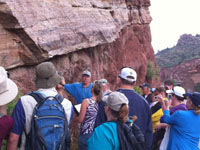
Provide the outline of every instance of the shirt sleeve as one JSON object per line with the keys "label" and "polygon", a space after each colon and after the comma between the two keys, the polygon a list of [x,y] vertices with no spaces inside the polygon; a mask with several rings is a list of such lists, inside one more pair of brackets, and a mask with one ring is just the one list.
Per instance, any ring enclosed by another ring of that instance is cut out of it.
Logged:
{"label": "shirt sleeve", "polygon": [[21,98],[17,103],[13,111],[12,116],[14,122],[13,127],[11,131],[12,132],[18,135],[21,135],[24,130],[25,126],[25,114],[24,110],[21,100]]}
{"label": "shirt sleeve", "polygon": [[178,123],[180,118],[179,115],[179,111],[174,112],[171,116],[170,113],[170,111],[168,110],[166,110],[162,113],[164,113],[163,120],[164,122],[168,124],[173,125]]}
{"label": "shirt sleeve", "polygon": [[74,97],[75,97],[76,88],[76,84],[65,84],[64,87],[67,92]]}

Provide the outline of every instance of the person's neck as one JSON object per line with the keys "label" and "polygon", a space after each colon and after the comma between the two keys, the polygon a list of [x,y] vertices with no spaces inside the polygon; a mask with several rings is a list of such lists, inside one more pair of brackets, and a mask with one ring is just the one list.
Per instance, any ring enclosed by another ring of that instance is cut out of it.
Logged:
{"label": "person's neck", "polygon": [[4,106],[0,106],[0,113],[6,115],[7,115],[7,112],[6,105],[2,105]]}
{"label": "person's neck", "polygon": [[83,82],[83,87],[87,87],[91,84],[90,83],[86,83],[85,85]]}
{"label": "person's neck", "polygon": [[183,103],[177,100],[174,102],[172,107],[175,107]]}
{"label": "person's neck", "polygon": [[113,115],[108,115],[107,118],[108,121],[113,121],[117,120],[117,118],[112,116]]}
{"label": "person's neck", "polygon": [[123,84],[119,87],[122,89],[128,89],[133,90],[133,86],[131,85],[127,85]]}

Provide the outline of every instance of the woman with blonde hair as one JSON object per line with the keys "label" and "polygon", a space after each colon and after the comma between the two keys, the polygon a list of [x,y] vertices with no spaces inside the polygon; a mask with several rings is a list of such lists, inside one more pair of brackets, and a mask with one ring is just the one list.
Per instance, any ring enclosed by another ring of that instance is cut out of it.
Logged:
{"label": "woman with blonde hair", "polygon": [[101,101],[103,93],[103,87],[101,82],[97,80],[93,83],[91,91],[92,95],[92,97],[88,99],[84,99],[81,105],[81,108],[78,120],[81,124],[80,129],[80,135],[78,140],[79,146],[79,150],[87,150],[87,141],[92,134],[94,127],[97,114],[98,110],[98,102]]}
{"label": "woman with blonde hair", "polygon": [[168,101],[162,102],[162,108],[164,112],[164,114],[163,118],[164,122],[170,125],[170,129],[169,140],[167,148],[167,150],[199,150],[199,146],[200,134],[200,127],[199,129],[200,123],[200,93],[194,92],[196,93],[186,93],[185,96],[187,97],[187,101],[186,105],[188,109],[188,111],[177,111],[170,115],[169,108],[169,103]]}

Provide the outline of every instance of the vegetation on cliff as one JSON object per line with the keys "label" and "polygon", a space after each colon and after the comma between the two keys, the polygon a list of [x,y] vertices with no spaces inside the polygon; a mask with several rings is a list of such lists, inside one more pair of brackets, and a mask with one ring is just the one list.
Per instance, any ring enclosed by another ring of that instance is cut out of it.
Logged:
{"label": "vegetation on cliff", "polygon": [[185,61],[190,60],[197,58],[200,58],[200,35],[193,36],[190,34],[185,34],[181,36],[180,37],[180,38],[175,46],[171,48],[167,48],[163,50],[158,52],[155,56],[156,56],[156,60],[159,67],[164,68],[166,68],[174,66],[179,64]]}

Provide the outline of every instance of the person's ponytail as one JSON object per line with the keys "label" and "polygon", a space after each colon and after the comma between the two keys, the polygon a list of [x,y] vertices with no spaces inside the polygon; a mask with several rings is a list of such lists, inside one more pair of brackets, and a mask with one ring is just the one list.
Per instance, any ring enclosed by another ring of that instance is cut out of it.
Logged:
{"label": "person's ponytail", "polygon": [[193,104],[192,106],[196,115],[200,115],[200,108],[197,107]]}
{"label": "person's ponytail", "polygon": [[119,112],[118,119],[120,121],[124,123],[128,121],[129,117],[128,119],[129,109],[127,104],[122,104],[122,105]]}

